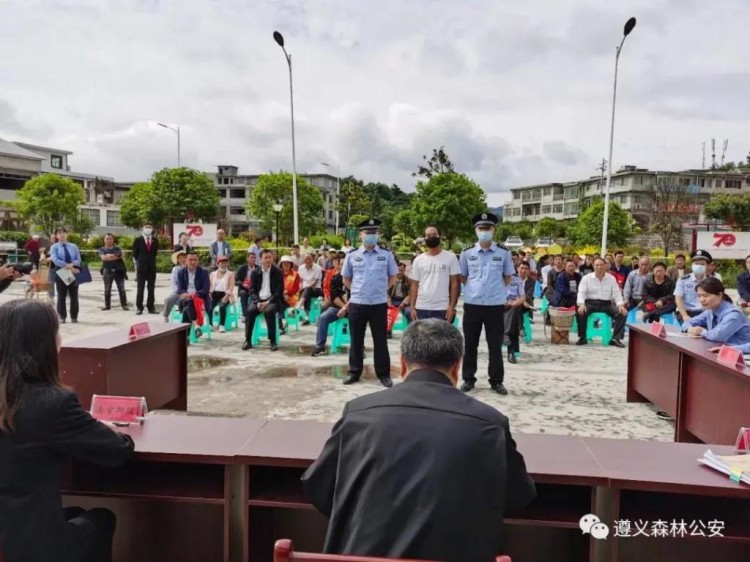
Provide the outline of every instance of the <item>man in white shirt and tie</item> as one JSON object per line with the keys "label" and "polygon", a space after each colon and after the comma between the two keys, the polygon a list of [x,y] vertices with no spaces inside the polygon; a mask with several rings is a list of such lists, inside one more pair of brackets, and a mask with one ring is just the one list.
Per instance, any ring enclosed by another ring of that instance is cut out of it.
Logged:
{"label": "man in white shirt and tie", "polygon": [[624,336],[624,330],[628,311],[625,305],[622,293],[614,276],[608,273],[605,260],[597,257],[594,261],[594,272],[586,275],[582,279],[577,293],[579,339],[575,345],[583,345],[587,344],[586,333],[588,315],[595,312],[603,313],[611,317],[613,321],[613,338],[610,343],[611,346],[622,348],[626,346],[620,341]]}

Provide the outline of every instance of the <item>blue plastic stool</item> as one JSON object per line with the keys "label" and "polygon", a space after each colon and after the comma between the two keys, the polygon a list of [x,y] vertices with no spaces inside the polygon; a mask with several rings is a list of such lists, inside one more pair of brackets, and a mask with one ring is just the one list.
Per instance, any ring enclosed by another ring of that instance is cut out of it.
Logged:
{"label": "blue plastic stool", "polygon": [[523,312],[523,319],[524,341],[526,343],[530,343],[532,340],[532,331],[531,316],[529,312]]}
{"label": "blue plastic stool", "polygon": [[[268,331],[265,319],[265,314],[259,314],[256,318],[251,338],[251,343],[254,347],[260,343],[261,338],[268,338]],[[280,340],[280,329],[278,321],[276,323],[276,339],[277,345]]]}
{"label": "blue plastic stool", "polygon": [[627,319],[627,323],[636,323],[637,321],[637,308],[633,308],[628,312]]}
{"label": "blue plastic stool", "polygon": [[[612,338],[612,322],[610,317],[603,313],[595,312],[588,315],[586,334],[587,340],[591,341],[596,337],[600,337],[603,346],[608,346]],[[595,326],[596,320],[599,320],[600,324],[598,328]]]}
{"label": "blue plastic stool", "polygon": [[296,332],[300,330],[300,315],[296,308],[292,307],[286,307],[284,314],[284,318],[286,322],[288,328],[294,327]]}
{"label": "blue plastic stool", "polygon": [[535,283],[534,296],[533,294],[534,298],[541,298],[542,296],[542,286],[541,282],[537,281]]}
{"label": "blue plastic stool", "polygon": [[351,345],[351,339],[348,318],[340,318],[329,325],[329,331],[332,335],[332,339],[330,347],[330,353],[338,353],[343,345]]}

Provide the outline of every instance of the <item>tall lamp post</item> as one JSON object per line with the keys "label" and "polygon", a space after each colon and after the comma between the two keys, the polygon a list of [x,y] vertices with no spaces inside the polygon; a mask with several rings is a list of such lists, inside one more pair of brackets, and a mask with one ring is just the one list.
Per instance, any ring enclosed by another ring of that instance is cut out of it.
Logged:
{"label": "tall lamp post", "polygon": [[177,136],[177,168],[181,167],[181,156],[180,133],[180,126],[172,127],[163,123],[157,123],[161,127],[166,128],[176,132]]}
{"label": "tall lamp post", "polygon": [[280,215],[283,209],[283,204],[279,203],[273,204],[273,209],[276,214],[276,243],[277,259],[280,259],[279,245],[280,229]]}
{"label": "tall lamp post", "polygon": [[[339,216],[340,216],[338,207],[339,203],[340,191],[340,176],[341,178],[340,170],[340,166],[338,163],[336,164],[337,174],[336,202],[336,207],[335,232],[338,236],[339,232]],[[327,167],[331,167],[330,163],[322,162],[321,164]]]}
{"label": "tall lamp post", "polygon": [[299,244],[298,204],[297,189],[296,158],[295,134],[294,119],[293,94],[292,63],[291,54],[287,53],[284,46],[284,38],[278,31],[274,31],[273,36],[276,43],[281,47],[288,65],[289,72],[290,94],[291,123],[292,151],[293,185],[292,183],[293,195],[293,221],[294,243]]}
{"label": "tall lamp post", "polygon": [[609,152],[609,161],[605,191],[605,196],[601,251],[601,255],[605,255],[607,250],[608,220],[611,178],[614,132],[617,83],[617,76],[619,59],[622,48],[626,38],[632,31],[636,24],[636,17],[631,17],[626,23],[624,27],[624,32],[622,40],[616,51],[614,82],[612,107],[610,137]]}

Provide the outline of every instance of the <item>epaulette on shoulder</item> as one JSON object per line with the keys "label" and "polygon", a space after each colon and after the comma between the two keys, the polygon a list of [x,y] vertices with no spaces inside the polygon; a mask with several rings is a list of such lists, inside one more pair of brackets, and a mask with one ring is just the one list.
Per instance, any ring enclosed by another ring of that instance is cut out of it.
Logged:
{"label": "epaulette on shoulder", "polygon": [[498,247],[501,249],[503,249],[510,252],[510,249],[504,245],[500,244],[498,244]]}
{"label": "epaulette on shoulder", "polygon": [[691,277],[693,275],[691,274],[687,274],[683,276],[679,279],[687,279]]}

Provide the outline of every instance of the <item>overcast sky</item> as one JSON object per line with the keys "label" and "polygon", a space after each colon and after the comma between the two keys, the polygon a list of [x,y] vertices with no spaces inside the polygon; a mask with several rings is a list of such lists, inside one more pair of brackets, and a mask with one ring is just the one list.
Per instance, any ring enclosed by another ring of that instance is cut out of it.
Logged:
{"label": "overcast sky", "polygon": [[496,205],[506,200],[510,188],[536,183],[573,180],[592,175],[607,150],[615,49],[628,16],[639,18],[621,56],[614,166],[633,164],[654,169],[682,169],[701,166],[701,141],[729,139],[728,160],[744,159],[750,149],[750,5],[747,0],[529,0],[525,2],[432,0],[278,0],[262,2],[250,0],[0,0],[0,138],[71,149],[73,170],[108,175],[122,181],[146,179],[155,170],[176,164],[176,135],[155,125],[159,121],[182,126],[182,164],[209,172],[219,164],[235,164],[244,174],[291,168],[288,74],[281,50],[272,40],[272,31],[280,30],[293,57],[298,171],[325,172],[320,162],[340,163],[342,174],[414,188],[411,172],[430,149],[444,144],[456,167],[476,179]]}

